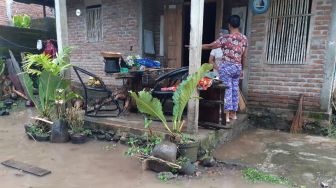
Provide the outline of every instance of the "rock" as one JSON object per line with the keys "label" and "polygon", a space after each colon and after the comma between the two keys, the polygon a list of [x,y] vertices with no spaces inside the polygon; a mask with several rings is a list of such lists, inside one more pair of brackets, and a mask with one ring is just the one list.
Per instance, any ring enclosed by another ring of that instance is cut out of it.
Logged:
{"label": "rock", "polygon": [[68,126],[66,121],[64,120],[56,120],[53,124],[51,129],[51,133],[50,140],[52,143],[64,143],[69,141],[70,137],[69,133],[68,132]]}
{"label": "rock", "polygon": [[126,145],[128,140],[127,137],[123,136],[122,136],[121,135],[119,142],[120,140],[120,143],[125,145],[125,143]]}
{"label": "rock", "polygon": [[184,175],[194,175],[196,171],[196,168],[194,164],[193,164],[189,161],[185,162],[182,166],[183,167],[179,170],[179,174],[180,173]]}
{"label": "rock", "polygon": [[202,160],[202,165],[205,167],[212,167],[216,165],[216,162],[213,157],[207,157]]}
{"label": "rock", "polygon": [[142,167],[144,170],[148,170],[147,169],[154,171],[155,172],[165,172],[170,171],[171,167],[165,163],[160,162],[152,159],[147,159],[142,162]]}
{"label": "rock", "polygon": [[321,188],[328,188],[329,187],[329,183],[325,182],[321,182]]}
{"label": "rock", "polygon": [[176,161],[177,149],[177,145],[171,142],[165,141],[155,146],[152,152],[152,155],[155,157],[171,162],[175,162]]}
{"label": "rock", "polygon": [[112,137],[113,138],[110,134],[106,133],[105,136],[105,140],[108,141],[112,141]]}
{"label": "rock", "polygon": [[173,179],[177,177],[177,175],[175,175],[171,172],[161,172],[157,174],[157,178],[161,180],[162,180],[163,177],[165,180],[169,180]]}
{"label": "rock", "polygon": [[115,134],[112,139],[112,141],[118,142],[120,140],[121,136],[122,135],[116,134]]}
{"label": "rock", "polygon": [[97,139],[100,140],[104,140],[105,138],[105,134],[99,134],[98,136],[97,134]]}

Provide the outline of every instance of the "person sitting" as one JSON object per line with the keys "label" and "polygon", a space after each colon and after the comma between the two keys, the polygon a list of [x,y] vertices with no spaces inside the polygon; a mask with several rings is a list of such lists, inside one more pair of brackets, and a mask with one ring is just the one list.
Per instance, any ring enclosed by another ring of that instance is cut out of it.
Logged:
{"label": "person sitting", "polygon": [[[217,49],[212,49],[210,53],[209,59],[209,63],[214,65],[219,66],[219,65],[222,61],[223,56],[223,52],[221,48],[215,48]],[[229,31],[225,29],[221,29],[219,33],[219,37],[221,37],[226,34],[229,34]],[[218,71],[214,69],[214,71],[216,75],[217,78],[219,76]]]}

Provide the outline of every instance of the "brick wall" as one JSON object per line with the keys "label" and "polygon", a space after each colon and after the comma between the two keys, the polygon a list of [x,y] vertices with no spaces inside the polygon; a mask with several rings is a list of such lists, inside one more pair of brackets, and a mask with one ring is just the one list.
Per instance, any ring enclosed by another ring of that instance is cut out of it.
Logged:
{"label": "brick wall", "polygon": [[6,8],[6,2],[5,0],[1,0],[0,3],[0,25],[7,25],[7,21]]}
{"label": "brick wall", "polygon": [[[12,7],[12,15],[21,15],[25,14],[31,16],[32,19],[38,18],[42,18],[43,16],[43,6],[40,5],[26,4],[15,2],[13,2]],[[46,7],[47,18],[48,17],[54,17],[54,15],[51,9],[52,8]]]}
{"label": "brick wall", "polygon": [[[83,0],[73,0],[68,2],[67,6],[68,8],[68,22],[69,44],[75,48],[73,51],[71,58],[71,63],[94,73],[99,76],[109,85],[118,85],[122,82],[119,80],[115,80],[112,76],[105,73],[104,68],[103,59],[100,54],[103,51],[114,51],[123,53],[125,57],[130,54],[141,54],[139,42],[139,6],[136,0],[102,0],[102,10],[103,32],[103,40],[99,42],[91,43],[88,42],[86,36],[86,28],[85,5]],[[81,16],[77,17],[75,13],[76,9],[80,9],[83,13]],[[76,76],[72,74],[72,79],[77,80]],[[129,51],[132,46],[133,50]]]}
{"label": "brick wall", "polygon": [[[12,16],[17,15],[21,15],[25,14],[31,16],[32,19],[38,18],[42,18],[43,16],[43,6],[31,4],[26,4],[15,2],[13,2],[12,5]],[[7,13],[6,0],[1,0],[0,3],[0,25],[7,25],[9,24],[9,20],[7,16]],[[47,16],[50,17],[54,17],[52,10],[50,8],[46,7]]]}
{"label": "brick wall", "polygon": [[300,93],[305,95],[304,106],[304,110],[309,111],[320,111],[320,95],[323,81],[325,56],[328,38],[329,27],[331,16],[331,0],[313,0],[313,11],[314,15],[311,22],[312,25],[310,39],[311,43],[307,58],[308,62],[306,65],[269,65],[262,61],[266,44],[266,32],[267,14],[255,15],[252,17],[251,32],[249,39],[249,61],[250,71],[248,85],[248,102],[250,109],[255,110],[258,108],[277,109],[280,111],[283,109],[296,109]]}

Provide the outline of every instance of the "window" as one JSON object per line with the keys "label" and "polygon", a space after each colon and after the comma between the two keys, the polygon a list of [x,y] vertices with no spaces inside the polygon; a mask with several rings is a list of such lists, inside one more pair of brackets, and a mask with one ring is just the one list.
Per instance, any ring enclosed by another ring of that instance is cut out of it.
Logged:
{"label": "window", "polygon": [[305,64],[306,62],[307,49],[308,45],[310,23],[311,17],[311,0],[273,0],[270,7],[267,38],[266,59],[267,63],[272,64]]}
{"label": "window", "polygon": [[90,6],[86,8],[86,15],[87,33],[87,38],[89,42],[94,42],[101,41],[102,39],[102,22],[101,9],[101,5],[96,5],[94,6]]}

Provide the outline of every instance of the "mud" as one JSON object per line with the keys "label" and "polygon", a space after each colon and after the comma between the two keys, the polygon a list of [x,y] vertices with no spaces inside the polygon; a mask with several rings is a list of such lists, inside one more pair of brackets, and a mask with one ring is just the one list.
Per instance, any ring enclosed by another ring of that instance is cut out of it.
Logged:
{"label": "mud", "polygon": [[251,185],[243,180],[239,171],[233,170],[225,170],[220,173],[211,174],[211,171],[198,177],[190,179],[174,180],[167,182],[162,182],[156,178],[156,174],[149,171],[143,171],[140,163],[135,159],[126,157],[122,154],[128,149],[124,146],[110,142],[90,141],[83,145],[75,145],[70,143],[62,144],[40,143],[28,139],[24,132],[24,125],[34,113],[30,110],[25,110],[6,117],[0,117],[0,161],[12,159],[35,165],[52,171],[52,173],[44,177],[38,177],[0,165],[0,188],[61,188],[108,188],[112,187],[131,188],[135,187],[142,188],[167,188],[182,187],[205,188],[219,188],[223,187],[228,188],[279,188],[282,186],[264,185]]}
{"label": "mud", "polygon": [[334,149],[336,146],[336,140],[323,137],[319,137],[303,135],[295,135],[277,131],[259,130],[254,130],[242,136],[238,139],[230,143],[217,148],[215,155],[216,158],[220,160],[240,163],[256,167],[262,170],[278,175],[284,176],[300,185],[303,185],[314,188],[319,187],[321,182],[329,182],[329,185],[335,185],[336,175],[336,150]]}

